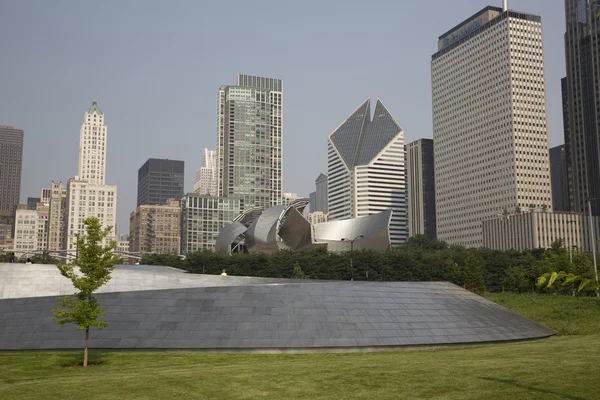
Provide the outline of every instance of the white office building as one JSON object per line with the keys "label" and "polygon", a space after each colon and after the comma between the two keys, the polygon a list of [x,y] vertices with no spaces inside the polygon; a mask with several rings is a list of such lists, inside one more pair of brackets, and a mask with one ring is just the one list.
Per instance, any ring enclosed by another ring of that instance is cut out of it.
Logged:
{"label": "white office building", "polygon": [[72,257],[76,249],[76,234],[85,234],[84,221],[90,217],[97,217],[103,227],[112,227],[111,232],[102,245],[106,245],[111,241],[115,239],[117,187],[105,185],[106,159],[107,129],[102,112],[94,100],[91,108],[84,115],[84,122],[81,129],[79,152],[79,176],[69,180],[67,186],[67,196],[66,203],[68,210],[65,220],[64,235],[65,249],[69,251]]}
{"label": "white office building", "polygon": [[15,216],[15,232],[13,246],[15,253],[20,256],[27,253],[32,256],[34,251],[42,251],[47,250],[48,232],[48,227],[49,207],[42,203],[38,203],[35,210],[28,209],[27,205],[18,205]]}
{"label": "white office building", "polygon": [[217,196],[217,176],[216,153],[214,150],[204,149],[202,159],[202,166],[196,173],[196,180],[194,186],[194,192],[201,195],[208,196]]}
{"label": "white office building", "polygon": [[373,117],[371,119],[370,99],[368,99],[328,137],[328,201],[329,221],[351,219],[376,214],[389,209],[393,211],[390,227],[391,245],[400,245],[408,239],[408,212],[406,198],[404,132],[382,103],[378,99]]}
{"label": "white office building", "polygon": [[439,37],[438,50],[432,57],[432,86],[437,228],[437,237],[451,244],[475,247],[483,246],[482,221],[506,212],[512,213],[531,206],[551,208],[552,203],[549,159],[542,25],[540,16],[489,6]]}
{"label": "white office building", "polygon": [[[527,210],[527,211],[515,214],[499,216],[483,221],[483,227],[484,247],[502,251],[512,250],[523,251],[541,248],[550,248],[554,242],[561,240],[566,248],[578,251],[590,252],[595,239],[599,237],[600,229],[600,217],[592,217],[592,225],[594,229],[594,236],[590,238],[590,219],[586,214],[566,212],[551,212],[540,210]],[[598,251],[600,244],[596,244]]]}

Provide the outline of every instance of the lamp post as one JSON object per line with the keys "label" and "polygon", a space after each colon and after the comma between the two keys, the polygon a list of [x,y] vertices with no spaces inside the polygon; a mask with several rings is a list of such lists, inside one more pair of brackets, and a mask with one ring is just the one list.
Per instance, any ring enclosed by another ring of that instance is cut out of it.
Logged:
{"label": "lamp post", "polygon": [[[592,215],[591,200],[598,200],[594,198],[590,198],[588,201],[589,223],[590,231],[590,238],[592,246],[592,251],[594,267],[596,283],[598,280],[597,259],[596,252],[596,245],[597,247],[593,222]],[[597,297],[600,297],[600,292],[597,292]]]}
{"label": "lamp post", "polygon": [[573,247],[571,237],[572,239],[572,224],[576,221],[570,220],[566,222],[568,227],[567,232],[567,245],[569,249],[569,254],[571,264],[573,262],[572,257]]}
{"label": "lamp post", "polygon": [[[364,237],[364,235],[361,235],[353,239],[344,238],[340,240],[343,242],[350,242],[350,248],[351,246],[350,254],[350,258],[351,276],[351,281],[353,281],[353,275],[354,271],[353,266],[353,246],[355,241],[359,239]],[[368,277],[368,269],[367,271],[367,279]]]}

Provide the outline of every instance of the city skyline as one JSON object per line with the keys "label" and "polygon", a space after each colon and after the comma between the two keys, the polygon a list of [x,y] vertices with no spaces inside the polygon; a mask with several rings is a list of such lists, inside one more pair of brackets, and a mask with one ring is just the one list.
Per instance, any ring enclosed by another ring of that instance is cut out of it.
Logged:
{"label": "city skyline", "polygon": [[[309,48],[315,39],[311,36],[303,38],[295,33],[307,21],[314,25],[318,37],[331,30],[328,20],[308,13],[301,7],[290,5],[274,11],[282,20],[277,26],[288,46],[276,52],[283,57],[280,64],[252,57],[240,62],[241,56],[230,57],[219,70],[195,77],[196,61],[190,60],[191,70],[179,63],[168,65],[181,76],[158,80],[157,89],[168,94],[164,99],[145,85],[157,74],[156,67],[165,68],[161,60],[143,64],[138,78],[122,84],[133,72],[127,64],[137,65],[151,56],[150,52],[140,51],[118,63],[92,65],[75,63],[65,70],[49,64],[41,76],[54,78],[35,87],[24,86],[17,97],[0,100],[0,124],[18,126],[26,132],[21,201],[36,194],[52,180],[66,180],[73,175],[71,167],[78,156],[71,136],[79,127],[78,112],[95,98],[111,116],[111,139],[108,144],[107,180],[121,188],[118,215],[119,233],[127,230],[129,212],[135,208],[135,182],[137,169],[148,157],[184,159],[192,172],[201,166],[200,152],[204,147],[212,148],[214,141],[214,90],[230,81],[232,74],[247,73],[278,78],[286,81],[286,97],[283,190],[306,195],[313,190],[313,178],[326,169],[326,137],[357,103],[370,95],[382,96],[393,114],[402,122],[407,142],[431,136],[430,78],[427,67],[441,24],[456,23],[487,5],[501,5],[499,1],[456,1],[450,9],[432,11],[424,4],[392,4],[382,1],[378,11],[368,11],[368,20],[381,19],[369,25],[371,32],[360,39],[379,50],[391,53],[385,63],[375,71],[367,60],[340,72],[339,65],[351,56],[344,53],[355,44],[362,26],[351,21],[366,21],[362,14],[349,10],[336,10],[348,17],[348,25],[340,25],[341,33],[317,41],[316,47]],[[110,55],[118,48],[115,35],[128,33],[119,21],[135,11],[126,7],[97,10],[102,16],[116,23],[115,32],[109,33],[103,26],[85,27],[74,19],[87,8],[83,2],[65,10],[40,3],[36,6],[24,4],[9,5],[6,11],[12,23],[20,23],[33,30],[44,29],[55,42],[67,34],[46,20],[36,21],[49,13],[62,12],[64,18],[72,20],[81,39],[65,39],[66,45],[57,52],[67,58],[79,56],[78,40],[90,40]],[[541,15],[544,25],[551,145],[562,144],[562,119],[560,92],[560,78],[565,75],[563,36],[564,32],[564,3],[550,4],[546,1],[509,2],[509,7]],[[21,55],[8,61],[6,74],[2,83],[11,92],[23,86],[22,81],[36,72],[38,67],[33,65],[39,44],[17,39],[8,45],[20,49]],[[161,43],[195,31],[180,10],[172,13],[181,16],[181,29],[174,29]],[[202,43],[202,49],[209,54],[221,54],[229,39],[217,43]],[[38,161],[49,148],[62,155],[40,170]],[[312,110],[327,107],[329,112],[317,118],[305,118]],[[305,169],[294,168],[307,154],[315,156]],[[394,16],[407,22],[390,28],[384,26]],[[192,191],[194,176],[189,173],[185,183],[185,192]],[[206,15],[219,15],[224,9],[212,4]],[[74,83],[82,88],[65,97],[55,91],[68,92]],[[155,19],[161,7],[157,6],[155,11],[144,11],[146,18]],[[141,35],[148,30],[142,22],[134,18]],[[322,98],[313,96],[317,89],[331,94]],[[335,5],[324,5],[324,15],[333,11]],[[81,77],[83,73],[95,76],[82,84]],[[147,133],[151,139],[139,143],[138,137]],[[337,50],[330,55],[324,53],[333,45]],[[419,31],[417,42],[413,42],[413,31]],[[143,39],[136,34],[130,38],[135,42]],[[296,18],[303,18],[305,22],[297,25]],[[33,119],[30,108],[38,110]],[[55,46],[48,42],[47,52]],[[297,57],[309,58],[299,63]],[[190,15],[195,6],[189,3]],[[60,96],[51,101],[47,96]],[[127,149],[135,145],[136,152]],[[257,28],[259,35],[265,28]]]}

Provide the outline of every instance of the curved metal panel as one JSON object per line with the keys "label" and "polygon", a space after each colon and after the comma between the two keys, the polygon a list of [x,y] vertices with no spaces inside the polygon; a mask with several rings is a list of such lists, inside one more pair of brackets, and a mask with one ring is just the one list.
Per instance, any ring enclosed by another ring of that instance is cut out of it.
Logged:
{"label": "curved metal panel", "polygon": [[301,198],[296,200],[289,205],[288,209],[295,208],[298,212],[302,214],[303,213],[305,208],[310,204],[310,198]]}
{"label": "curved metal panel", "polygon": [[279,230],[279,235],[284,242],[292,249],[296,250],[305,248],[310,246],[313,244],[312,237],[312,232],[311,225],[296,208],[292,207],[285,213],[285,217]]}
{"label": "curved metal panel", "polygon": [[261,252],[267,254],[271,254],[277,252],[279,248],[277,241],[277,230],[280,219],[288,207],[280,205],[268,209],[261,214],[259,218],[254,221],[248,228],[246,235],[245,246],[249,252]]}
{"label": "curved metal panel", "polygon": [[259,218],[263,211],[263,208],[259,207],[254,207],[256,208],[251,208],[244,211],[234,219],[234,222],[238,222],[242,224],[248,228],[255,220]]}
{"label": "curved metal panel", "polygon": [[233,222],[226,225],[222,228],[216,241],[215,250],[216,253],[229,254],[231,246],[236,240],[242,234],[247,231],[246,226],[239,222]]}
{"label": "curved metal panel", "polygon": [[392,215],[392,209],[380,213],[355,219],[339,221],[333,221],[315,225],[314,230],[315,242],[329,242],[328,250],[333,251],[345,251],[350,250],[350,240],[363,236],[354,243],[354,249],[358,250],[362,249],[383,250],[390,248],[390,241],[389,228]]}

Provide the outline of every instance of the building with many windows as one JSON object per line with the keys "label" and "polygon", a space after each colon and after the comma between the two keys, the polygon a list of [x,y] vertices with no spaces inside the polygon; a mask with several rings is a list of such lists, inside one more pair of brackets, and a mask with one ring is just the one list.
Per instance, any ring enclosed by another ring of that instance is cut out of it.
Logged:
{"label": "building with many windows", "polygon": [[185,166],[184,161],[151,158],[138,170],[138,182],[137,205],[162,205],[167,204],[168,200],[173,198],[180,199],[184,196],[184,174]]}
{"label": "building with many windows", "polygon": [[17,255],[32,254],[37,251],[43,251],[47,249],[48,225],[49,207],[39,202],[34,210],[30,209],[26,204],[18,205],[15,216],[15,222],[13,246],[13,250]]}
{"label": "building with many windows", "polygon": [[328,213],[328,175],[322,172],[317,178],[315,182],[316,191],[310,194],[310,212],[322,212],[326,214]]}
{"label": "building with many windows", "polygon": [[566,27],[565,40],[566,65],[567,75],[563,83],[563,101],[565,125],[565,148],[568,168],[570,192],[570,206],[577,212],[588,212],[588,200],[592,199],[591,206],[593,215],[600,216],[600,87],[598,83],[600,79],[600,19],[597,15],[600,11],[600,3],[595,0],[565,0]]}
{"label": "building with many windows", "polygon": [[421,139],[411,143],[406,146],[407,161],[406,165],[408,193],[409,227],[409,234],[411,237],[417,235],[425,235],[433,239],[436,238],[436,219],[435,196],[434,146],[432,139]]}
{"label": "building with many windows", "polygon": [[181,202],[182,211],[181,222],[181,253],[183,255],[203,249],[214,250],[217,239],[222,228],[233,221],[243,210],[243,201],[237,198],[230,198],[203,196],[196,193],[190,193],[185,195]]}
{"label": "building with many windows", "polygon": [[438,49],[431,61],[435,166],[437,237],[451,244],[475,247],[483,246],[482,222],[506,211],[510,213],[532,206],[538,208],[552,205],[548,144],[542,24],[540,16],[489,6],[439,36]]}
{"label": "building with many windows", "polygon": [[105,247],[113,240],[117,240],[115,231],[116,223],[116,212],[117,190],[116,186],[91,184],[84,180],[75,178],[69,180],[67,184],[67,195],[66,202],[68,209],[66,217],[66,223],[64,227],[64,240],[66,249],[72,253],[76,250],[77,235],[84,235],[86,231],[84,221],[90,217],[96,217],[100,221],[102,228],[111,227],[111,231],[102,243]]}
{"label": "building with many windows", "polygon": [[48,232],[48,241],[47,250],[52,251],[58,251],[62,250],[66,247],[65,240],[65,228],[68,209],[67,202],[67,190],[61,182],[52,182],[50,190],[49,207]]}
{"label": "building with many windows", "polygon": [[400,245],[408,239],[408,212],[406,200],[404,132],[381,102],[377,101],[373,117],[371,118],[370,98],[368,99],[328,137],[328,201],[329,221],[347,220],[377,214],[389,209],[393,211],[390,226],[390,239],[392,245]]}
{"label": "building with many windows", "polygon": [[[558,240],[562,240],[565,247],[569,249],[575,249],[579,251],[590,252],[593,238],[589,234],[589,226],[590,220],[588,216],[580,213],[562,212],[548,212],[541,210],[532,210],[522,213],[498,216],[483,221],[483,245],[487,248],[503,251],[512,250],[523,251],[541,248],[549,248]],[[600,217],[593,217],[592,221],[595,231],[595,238],[599,237],[600,231]],[[597,244],[597,250],[600,249],[600,244]]]}
{"label": "building with many windows", "polygon": [[565,146],[561,145],[550,149],[550,163],[552,187],[552,204],[554,211],[571,211],[569,197],[568,171],[566,157]]}
{"label": "building with many windows", "polygon": [[0,125],[0,211],[7,211],[9,215],[13,215],[20,200],[20,195],[22,160],[24,132],[11,126],[4,126]]}
{"label": "building with many windows", "polygon": [[180,199],[170,199],[166,205],[142,205],[130,214],[130,220],[129,251],[135,253],[172,254],[179,255],[181,242],[180,237],[180,222],[181,216]]}
{"label": "building with many windows", "polygon": [[236,85],[225,86],[220,89],[217,96],[217,147],[216,152],[218,197],[234,197],[242,200],[246,207],[259,207],[266,209],[278,204],[282,197],[282,153],[283,85],[281,80],[244,75],[238,75]]}
{"label": "building with many windows", "polygon": [[207,149],[204,149],[202,159],[202,166],[196,173],[196,181],[194,185],[194,192],[202,195],[213,196],[217,196],[217,176],[216,155],[216,151]]}
{"label": "building with many windows", "polygon": [[311,225],[315,225],[328,222],[328,214],[326,214],[320,211],[316,211],[310,213],[306,215],[306,219],[308,220]]}
{"label": "building with many windows", "polygon": [[105,185],[106,162],[107,128],[105,124],[104,115],[98,106],[95,100],[90,108],[84,115],[84,121],[80,132],[79,175],[67,182],[66,203],[66,214],[64,218],[63,249],[69,251],[69,256],[75,256],[77,235],[85,234],[85,228],[84,221],[90,217],[97,217],[103,228],[112,227],[111,232],[103,242],[103,246],[108,244],[115,239],[117,189],[116,186]]}

